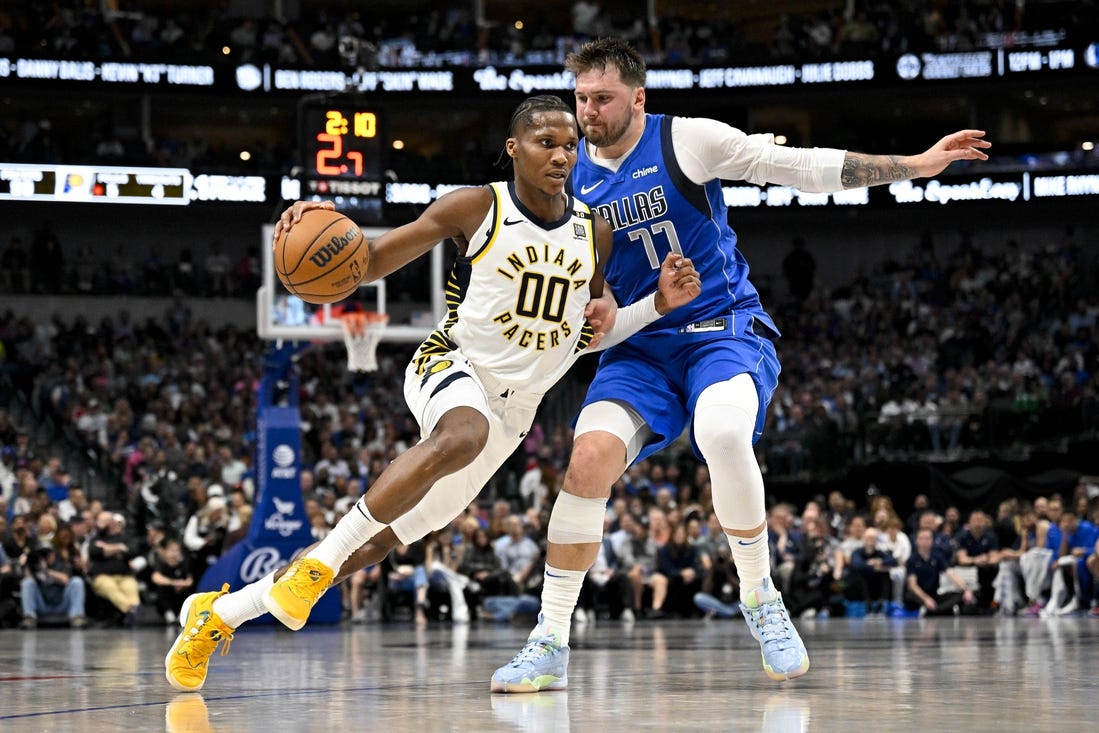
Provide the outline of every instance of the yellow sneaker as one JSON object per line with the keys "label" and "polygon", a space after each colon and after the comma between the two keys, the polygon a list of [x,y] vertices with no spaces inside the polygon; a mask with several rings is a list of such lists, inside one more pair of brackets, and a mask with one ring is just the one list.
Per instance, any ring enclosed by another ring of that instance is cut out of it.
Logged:
{"label": "yellow sneaker", "polygon": [[282,577],[271,587],[266,590],[263,596],[263,602],[268,611],[287,627],[293,630],[299,630],[306,622],[312,608],[328,588],[334,577],[334,571],[321,562],[313,558],[303,557],[293,562]]}
{"label": "yellow sneaker", "polygon": [[180,613],[181,632],[165,658],[166,678],[173,688],[185,692],[199,691],[205,682],[209,659],[223,640],[222,656],[228,653],[234,630],[228,627],[212,610],[213,601],[229,592],[229,584],[225,583],[220,591],[194,594],[186,599]]}
{"label": "yellow sneaker", "polygon": [[207,707],[202,696],[198,694],[190,694],[188,695],[178,695],[169,702],[165,711],[165,720],[167,733],[213,733],[214,729],[210,724]]}

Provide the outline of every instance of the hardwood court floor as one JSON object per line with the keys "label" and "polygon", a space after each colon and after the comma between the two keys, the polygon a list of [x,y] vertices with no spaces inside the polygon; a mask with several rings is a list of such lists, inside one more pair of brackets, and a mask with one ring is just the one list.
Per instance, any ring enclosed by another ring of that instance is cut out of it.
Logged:
{"label": "hardwood court floor", "polygon": [[215,656],[202,694],[177,694],[164,680],[163,661],[176,629],[0,631],[0,731],[125,731],[142,730],[250,732],[299,731],[382,731],[386,733],[450,731],[535,731],[558,733],[598,731],[986,731],[1094,731],[1099,717],[1099,618],[1003,619],[965,617],[911,620],[871,618],[800,622],[799,626],[811,653],[812,669],[804,678],[780,685],[761,672],[758,650],[742,621],[668,621],[628,626],[607,622],[574,631],[569,690],[531,695],[491,695],[487,684],[493,669],[516,653],[529,629],[525,625],[413,628],[407,625],[320,627],[293,633],[267,626],[240,629],[228,657]]}

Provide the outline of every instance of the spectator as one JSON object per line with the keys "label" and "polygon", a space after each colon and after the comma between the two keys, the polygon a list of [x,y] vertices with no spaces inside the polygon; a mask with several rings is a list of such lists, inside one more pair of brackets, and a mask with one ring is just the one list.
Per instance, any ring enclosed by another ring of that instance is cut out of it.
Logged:
{"label": "spectator", "polygon": [[535,571],[541,559],[541,551],[536,543],[524,534],[522,519],[517,515],[510,515],[505,522],[506,534],[495,541],[494,550],[504,570],[509,574],[522,594],[536,587],[536,582],[541,580]]}
{"label": "spectator", "polygon": [[983,512],[978,510],[971,513],[967,526],[958,534],[956,542],[957,548],[956,565],[975,567],[979,585],[978,606],[983,611],[989,611],[994,593],[994,583],[998,570],[998,557],[999,545],[995,534],[992,530],[990,518]]}
{"label": "spectator", "polygon": [[1088,520],[1080,520],[1074,513],[1064,512],[1059,523],[1060,534],[1059,551],[1051,569],[1052,575],[1050,599],[1041,612],[1043,616],[1056,616],[1069,615],[1080,609],[1081,584],[1082,575],[1087,572],[1086,557],[1093,549],[1099,538],[1099,529]]}
{"label": "spectator", "polygon": [[883,551],[891,555],[897,563],[889,569],[893,590],[891,600],[899,605],[902,600],[906,571],[905,567],[908,559],[911,555],[912,548],[908,535],[903,532],[900,519],[893,514],[884,524],[884,532],[879,534],[879,543]]}
{"label": "spectator", "polygon": [[846,565],[850,566],[852,556],[854,551],[863,545],[863,536],[867,529],[866,519],[861,515],[855,514],[848,521],[843,534],[843,538],[840,542],[840,548],[844,556]]}
{"label": "spectator", "polygon": [[110,602],[122,616],[123,625],[133,626],[137,619],[141,603],[138,584],[130,562],[136,554],[124,532],[124,518],[120,514],[104,511],[96,517],[96,532],[89,544],[89,571],[92,587],[96,594]]}
{"label": "spectator", "polygon": [[517,595],[520,591],[511,576],[505,569],[490,540],[487,529],[478,526],[473,530],[471,543],[466,546],[458,570],[462,574],[470,578],[472,582],[467,588],[467,593],[471,598],[473,607],[477,607],[481,599],[487,596]]}
{"label": "spectator", "polygon": [[929,500],[926,494],[920,493],[913,498],[913,511],[906,520],[905,525],[906,530],[913,539],[919,527],[920,517],[929,510]]}
{"label": "spectator", "polygon": [[[915,551],[909,559],[907,566],[906,589],[904,600],[905,610],[909,612],[917,612],[921,615],[957,614],[960,610],[960,603],[970,604],[975,603],[975,598],[971,590],[965,583],[946,563],[941,556],[933,551],[933,530],[922,526],[917,532]],[[961,592],[953,591],[943,594],[939,594],[940,578],[944,573]]]}
{"label": "spectator", "polygon": [[166,624],[172,625],[176,620],[176,609],[180,608],[185,600],[195,589],[195,582],[186,562],[179,541],[170,537],[163,537],[155,547],[156,557],[150,578],[155,594],[157,612]]}
{"label": "spectator", "polygon": [[799,551],[799,557],[791,578],[788,604],[792,615],[809,616],[826,610],[833,592],[833,586],[837,586],[843,577],[845,563],[843,554],[838,541],[831,536],[826,525],[818,519],[810,519],[801,526],[804,534]]}
{"label": "spectator", "polygon": [[789,588],[792,574],[799,558],[801,546],[802,532],[794,527],[794,505],[784,502],[773,506],[768,515],[768,533],[771,546],[772,572],[777,578],[776,586],[784,592]]}
{"label": "spectator", "polygon": [[874,526],[865,530],[862,536],[862,544],[851,553],[852,578],[857,580],[857,590],[851,595],[867,602],[871,613],[883,612],[884,605],[892,596],[890,582],[890,573],[892,568],[897,566],[898,561],[891,553],[880,546],[878,530]]}
{"label": "spectator", "polygon": [[996,592],[993,603],[998,604],[999,612],[1007,616],[1013,616],[1019,608],[1024,608],[1035,601],[1023,597],[1024,586],[1021,559],[1036,546],[1037,515],[1032,507],[1028,507],[1021,515],[1019,523],[1019,531],[1014,533],[1014,540],[1009,546],[1002,546],[999,555],[999,570],[995,580]]}
{"label": "spectator", "polygon": [[85,583],[70,563],[60,558],[54,546],[47,543],[31,554],[27,567],[27,573],[21,585],[21,596],[23,619],[20,625],[22,629],[35,629],[40,615],[66,614],[71,628],[80,629],[86,627],[85,606]]}
{"label": "spectator", "polygon": [[577,608],[574,614],[574,620],[580,624],[596,620],[597,610],[600,600],[605,603],[611,619],[619,619],[628,623],[634,621],[634,613],[631,607],[632,590],[629,577],[621,568],[618,557],[614,553],[608,533],[610,522],[609,516],[604,523],[605,531],[600,550],[593,565],[586,574],[579,596]]}
{"label": "spectator", "polygon": [[67,497],[58,502],[58,516],[61,521],[66,522],[71,522],[75,517],[88,508],[89,504],[86,494],[82,486],[75,484],[70,484]]}
{"label": "spectator", "polygon": [[428,588],[428,580],[425,566],[426,548],[424,541],[420,540],[410,545],[400,545],[393,549],[383,562],[386,572],[388,593],[411,593],[413,598],[414,620],[417,626],[426,625],[428,604],[427,600]]}
{"label": "spectator", "polygon": [[349,580],[348,590],[351,619],[353,624],[360,624],[380,620],[382,616],[382,604],[384,600],[384,580],[382,574],[382,566],[379,564],[366,567],[352,575]]}
{"label": "spectator", "polygon": [[612,546],[621,568],[625,571],[630,581],[633,592],[631,615],[637,616],[643,613],[644,590],[650,587],[652,596],[651,614],[659,618],[664,615],[663,606],[667,596],[668,579],[656,569],[657,548],[644,525],[640,523],[632,513],[628,512],[621,517],[621,528],[612,538]]}
{"label": "spectator", "polygon": [[183,536],[183,543],[188,552],[191,575],[200,582],[203,575],[217,560],[221,553],[228,530],[228,504],[223,495],[214,495],[209,497],[203,506],[188,519]]}
{"label": "spectator", "polygon": [[688,541],[686,528],[681,522],[672,527],[670,540],[657,551],[657,567],[661,574],[668,578],[668,610],[684,617],[694,616],[693,600],[696,593],[700,592],[702,588],[701,564],[696,550]]}
{"label": "spectator", "polygon": [[6,535],[3,539],[3,548],[12,565],[12,571],[22,577],[33,550],[33,541],[27,523],[27,517],[23,514],[15,514],[9,522]]}

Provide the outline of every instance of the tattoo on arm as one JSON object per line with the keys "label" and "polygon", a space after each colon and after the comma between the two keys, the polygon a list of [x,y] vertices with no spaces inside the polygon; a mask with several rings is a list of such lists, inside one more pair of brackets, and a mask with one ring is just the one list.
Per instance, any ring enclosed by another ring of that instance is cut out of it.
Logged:
{"label": "tattoo on arm", "polygon": [[847,152],[844,159],[841,174],[841,182],[845,189],[864,187],[916,178],[918,174],[914,168],[903,163],[901,156],[889,155],[871,155]]}

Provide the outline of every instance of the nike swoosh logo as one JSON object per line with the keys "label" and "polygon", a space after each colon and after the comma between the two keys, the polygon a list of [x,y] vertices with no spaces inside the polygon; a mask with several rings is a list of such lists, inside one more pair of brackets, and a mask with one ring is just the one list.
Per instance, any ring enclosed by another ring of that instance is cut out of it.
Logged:
{"label": "nike swoosh logo", "polygon": [[738,544],[742,546],[750,546],[755,544],[759,542],[763,538],[758,538],[750,542],[746,542],[742,540],[738,540]]}
{"label": "nike swoosh logo", "polygon": [[581,195],[585,195],[589,193],[601,185],[606,179],[602,179],[591,186],[582,186],[580,190]]}
{"label": "nike swoosh logo", "polygon": [[556,575],[554,574],[547,571],[546,570],[545,574],[550,577],[559,578],[564,578],[568,576]]}
{"label": "nike swoosh logo", "polygon": [[505,226],[509,226],[521,223],[525,220],[512,220],[506,219],[502,222]]}

